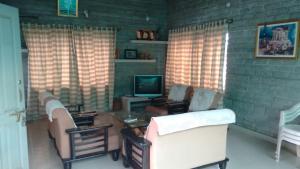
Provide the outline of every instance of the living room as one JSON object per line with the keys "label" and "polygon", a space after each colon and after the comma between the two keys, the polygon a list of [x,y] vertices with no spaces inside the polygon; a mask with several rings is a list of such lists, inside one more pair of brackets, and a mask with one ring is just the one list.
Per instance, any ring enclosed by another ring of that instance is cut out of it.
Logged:
{"label": "living room", "polygon": [[[45,107],[39,99],[44,91],[48,91],[65,105],[69,104],[76,105],[74,109],[81,107],[86,111],[96,111],[99,117],[104,112],[115,112],[125,109],[126,104],[133,104],[125,98],[131,98],[138,93],[135,78],[152,76],[159,80],[158,95],[167,95],[175,84],[210,89],[222,93],[221,105],[215,109],[230,109],[236,116],[235,124],[230,124],[225,149],[228,159],[227,168],[232,169],[265,168],[280,169],[300,168],[299,158],[300,132],[296,125],[293,141],[285,140],[280,154],[276,146],[282,127],[283,112],[294,111],[292,124],[299,124],[296,118],[298,110],[300,83],[300,65],[298,60],[299,52],[299,36],[300,0],[265,0],[257,1],[235,0],[191,0],[187,1],[173,0],[128,0],[124,1],[106,0],[93,1],[89,0],[52,0],[48,1],[22,0],[0,0],[1,5],[18,8],[18,21],[13,23],[21,37],[15,41],[20,44],[16,51],[22,54],[20,67],[14,68],[21,72],[21,81],[17,83],[12,97],[3,97],[0,104],[0,117],[11,119],[13,117],[25,124],[22,129],[28,136],[28,141],[20,140],[18,144],[28,142],[28,157],[23,156],[22,167],[13,165],[13,160],[19,160],[8,152],[3,147],[7,141],[14,145],[8,134],[10,130],[0,122],[1,137],[0,142],[0,169],[23,168],[29,164],[29,169],[62,169],[64,164],[54,140],[48,137],[48,115]],[[72,162],[72,169],[86,168],[124,168],[123,163],[124,153],[120,152],[118,161],[114,161],[109,155]],[[0,84],[1,92],[9,91],[7,86],[13,71],[9,72],[13,62],[2,59],[0,63],[2,68],[0,76],[4,84]],[[266,47],[270,37],[276,39],[285,39],[287,49],[283,53],[278,49],[271,51],[276,53],[267,53],[270,49]],[[13,108],[4,106],[10,101],[18,100],[22,97],[19,110],[26,106],[27,113],[17,114],[1,113]],[[137,100],[137,111],[142,111],[153,99]],[[72,3],[77,4],[67,14],[61,9],[60,3]],[[4,31],[10,31],[3,28],[0,35],[2,39],[0,49],[5,49],[7,43]],[[5,7],[1,7],[2,13],[11,14]],[[0,25],[8,23],[3,15]],[[3,50],[1,58],[7,55],[8,50]],[[205,165],[201,162],[193,167]],[[23,150],[27,145],[19,146]],[[289,30],[287,34],[281,33]],[[53,76],[59,73],[59,77]],[[146,117],[148,121],[152,117]]]}

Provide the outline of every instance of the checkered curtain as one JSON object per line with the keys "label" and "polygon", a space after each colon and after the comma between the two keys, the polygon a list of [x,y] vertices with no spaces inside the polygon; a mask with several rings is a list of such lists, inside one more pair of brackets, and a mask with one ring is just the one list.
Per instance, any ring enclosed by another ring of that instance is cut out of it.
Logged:
{"label": "checkered curtain", "polygon": [[[80,35],[80,31],[72,26],[47,25],[27,24],[23,24],[23,33],[29,53],[28,62],[29,66],[28,89],[28,105],[27,109],[28,115],[28,119],[32,120],[40,118],[45,114],[45,107],[40,104],[38,99],[40,93],[47,90],[52,92],[56,96],[65,104],[84,104],[85,110],[98,110],[103,111],[111,106],[113,92],[112,88],[111,79],[114,79],[113,59],[113,55],[115,48],[115,34],[114,30],[100,29],[93,28],[97,30],[84,28],[86,33]],[[80,48],[80,44],[89,44],[89,51],[84,48]],[[81,53],[89,53],[84,55]]]}
{"label": "checkered curtain", "polygon": [[77,57],[79,79],[82,90],[83,102],[86,109],[91,110],[95,109],[98,110],[105,110],[112,109],[112,105],[114,86],[114,63],[115,41],[115,32],[113,29],[87,28],[76,28],[73,32],[75,52]]}
{"label": "checkered curtain", "polygon": [[223,72],[227,26],[226,21],[218,21],[196,26],[185,27],[171,30],[169,32],[169,41],[166,68],[166,88],[169,89],[171,85],[177,84],[190,85],[194,87],[199,87],[222,91],[223,91]]}

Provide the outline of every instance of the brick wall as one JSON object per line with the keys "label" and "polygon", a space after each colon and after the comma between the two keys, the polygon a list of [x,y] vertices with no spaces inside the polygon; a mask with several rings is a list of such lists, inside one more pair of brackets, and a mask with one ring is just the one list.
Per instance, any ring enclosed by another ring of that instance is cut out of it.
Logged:
{"label": "brick wall", "polygon": [[[226,18],[231,18],[235,21],[229,27],[229,31],[230,37],[228,49],[228,60],[227,81],[225,99],[225,106],[234,110],[237,116],[237,124],[242,126],[267,135],[275,137],[278,129],[279,115],[280,110],[283,110],[300,101],[300,60],[255,59],[254,54],[256,34],[256,24],[263,22],[277,21],[294,18],[300,18],[300,0],[184,0],[168,0],[169,13],[168,22],[170,28],[186,25],[195,24],[211,20]],[[231,2],[231,8],[226,7],[227,2]]]}
{"label": "brick wall", "polygon": [[[63,24],[92,25],[105,27],[106,26],[119,28],[117,35],[117,48],[121,51],[120,56],[123,57],[123,51],[127,48],[137,49],[141,52],[145,52],[150,53],[152,57],[158,60],[157,64],[141,64],[137,63],[133,64],[121,63],[116,63],[115,78],[116,85],[115,92],[116,97],[126,94],[132,94],[132,84],[131,80],[134,74],[162,73],[164,69],[164,63],[163,65],[166,50],[164,45],[150,46],[152,45],[138,45],[128,42],[132,39],[135,39],[135,30],[145,29],[154,30],[160,29],[160,36],[163,40],[167,39],[166,23],[167,15],[167,10],[166,12],[167,5],[165,0],[86,0],[79,0],[79,18],[59,17],[57,15],[57,0],[0,0],[0,2],[9,5],[19,8],[21,22],[25,22],[49,24],[54,23]],[[89,18],[84,18],[83,10],[89,10]],[[149,21],[145,20],[148,15]],[[25,46],[24,41],[21,46]]]}

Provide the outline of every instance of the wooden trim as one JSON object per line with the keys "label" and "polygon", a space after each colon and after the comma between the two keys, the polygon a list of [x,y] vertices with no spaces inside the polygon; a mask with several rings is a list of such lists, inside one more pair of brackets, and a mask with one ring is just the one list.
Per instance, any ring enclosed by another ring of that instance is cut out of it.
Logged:
{"label": "wooden trim", "polygon": [[115,63],[154,63],[157,61],[154,59],[148,59],[150,60],[142,59],[115,59]]}
{"label": "wooden trim", "polygon": [[[272,59],[279,60],[277,59],[290,60],[297,60],[299,56],[300,40],[300,19],[287,19],[285,20],[276,21],[270,22],[265,22],[256,24],[256,37],[255,42],[254,55],[254,59]],[[295,53],[295,57],[257,57],[258,44],[257,43],[259,36],[258,38],[259,27],[264,25],[281,24],[289,23],[291,22],[296,22],[298,28],[295,43],[296,43],[295,47],[296,47]]]}
{"label": "wooden trim", "polygon": [[168,41],[164,41],[152,40],[132,40],[129,42],[137,44],[154,44],[163,45],[167,45],[168,43]]}

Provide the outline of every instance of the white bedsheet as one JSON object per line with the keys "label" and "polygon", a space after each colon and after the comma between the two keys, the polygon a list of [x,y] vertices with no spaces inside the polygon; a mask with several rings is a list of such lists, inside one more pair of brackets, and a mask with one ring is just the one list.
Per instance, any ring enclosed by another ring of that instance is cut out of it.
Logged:
{"label": "white bedsheet", "polygon": [[203,126],[218,125],[220,125],[234,123],[236,119],[235,114],[232,110],[228,109],[217,109],[219,110],[214,110],[202,111],[186,113],[175,115],[171,115],[158,117],[154,117],[152,118],[156,123],[158,127],[158,131],[159,135],[164,135],[172,133],[186,130]]}

